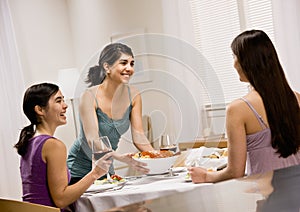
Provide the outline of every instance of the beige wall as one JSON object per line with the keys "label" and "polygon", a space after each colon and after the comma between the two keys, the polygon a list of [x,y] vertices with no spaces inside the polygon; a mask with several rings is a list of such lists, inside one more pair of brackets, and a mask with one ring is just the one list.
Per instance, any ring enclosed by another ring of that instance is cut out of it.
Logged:
{"label": "beige wall", "polygon": [[[92,56],[110,42],[111,35],[118,33],[124,33],[133,29],[142,28],[149,32],[162,33],[162,15],[161,0],[129,0],[125,1],[115,0],[92,0],[88,1],[84,0],[28,0],[24,1],[14,0],[9,0],[18,46],[20,50],[21,63],[24,74],[26,87],[36,82],[48,81],[57,83],[58,77],[58,70],[62,69],[75,67],[81,71],[88,62]],[[75,132],[70,101],[66,100],[70,107],[67,114],[68,120],[68,124],[57,129],[56,136],[60,138],[66,142],[67,146],[71,145],[75,138]]]}
{"label": "beige wall", "polygon": [[17,40],[17,44],[20,52],[21,63],[24,73],[26,87],[33,83],[44,81],[56,81],[58,69],[74,66],[74,61],[73,46],[69,21],[68,10],[66,2],[61,0],[30,0],[26,1],[10,0],[9,3],[12,15]]}

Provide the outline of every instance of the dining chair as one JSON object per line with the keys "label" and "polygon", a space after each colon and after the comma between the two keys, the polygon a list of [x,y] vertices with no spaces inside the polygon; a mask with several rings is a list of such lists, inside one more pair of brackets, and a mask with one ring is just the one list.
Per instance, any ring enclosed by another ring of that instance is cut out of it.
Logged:
{"label": "dining chair", "polygon": [[60,212],[60,209],[58,208],[46,206],[43,205],[26,202],[21,201],[17,200],[7,199],[0,198],[0,211],[3,212],[44,212]]}
{"label": "dining chair", "polygon": [[154,143],[153,138],[152,124],[151,117],[147,115],[143,115],[142,118],[142,122],[145,135],[153,147],[154,144],[152,143]]}

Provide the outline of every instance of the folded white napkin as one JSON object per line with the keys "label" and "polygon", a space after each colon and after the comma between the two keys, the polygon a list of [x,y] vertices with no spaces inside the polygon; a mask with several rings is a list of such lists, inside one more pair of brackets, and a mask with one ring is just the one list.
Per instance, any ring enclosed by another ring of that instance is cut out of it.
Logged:
{"label": "folded white napkin", "polygon": [[223,150],[219,148],[210,147],[206,147],[202,146],[202,147],[189,150],[187,157],[185,162],[186,166],[194,166],[203,167],[209,169],[213,169],[215,170],[223,168],[227,165],[228,157],[212,158],[206,157],[216,152]]}

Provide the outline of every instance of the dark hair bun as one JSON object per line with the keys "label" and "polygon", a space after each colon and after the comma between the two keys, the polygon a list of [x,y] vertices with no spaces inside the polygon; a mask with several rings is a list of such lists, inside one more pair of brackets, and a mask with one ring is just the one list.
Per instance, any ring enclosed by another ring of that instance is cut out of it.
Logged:
{"label": "dark hair bun", "polygon": [[105,74],[103,70],[99,65],[94,65],[96,66],[91,67],[89,70],[86,82],[87,83],[91,84],[89,85],[91,86],[101,84],[105,77]]}

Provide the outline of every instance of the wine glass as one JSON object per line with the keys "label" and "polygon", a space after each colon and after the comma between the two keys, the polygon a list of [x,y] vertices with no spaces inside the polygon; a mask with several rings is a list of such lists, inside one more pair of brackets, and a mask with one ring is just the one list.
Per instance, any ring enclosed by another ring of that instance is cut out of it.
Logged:
{"label": "wine glass", "polygon": [[[106,154],[112,151],[111,143],[110,142],[108,137],[106,136],[101,136],[93,140],[92,141],[92,165],[93,169],[95,166],[95,162],[105,155]],[[109,172],[107,172],[107,180],[111,180]]]}
{"label": "wine glass", "polygon": [[164,134],[161,136],[160,143],[160,150],[163,151],[169,150],[174,152],[175,153],[177,149],[177,147],[174,136],[168,135],[169,134]]}

